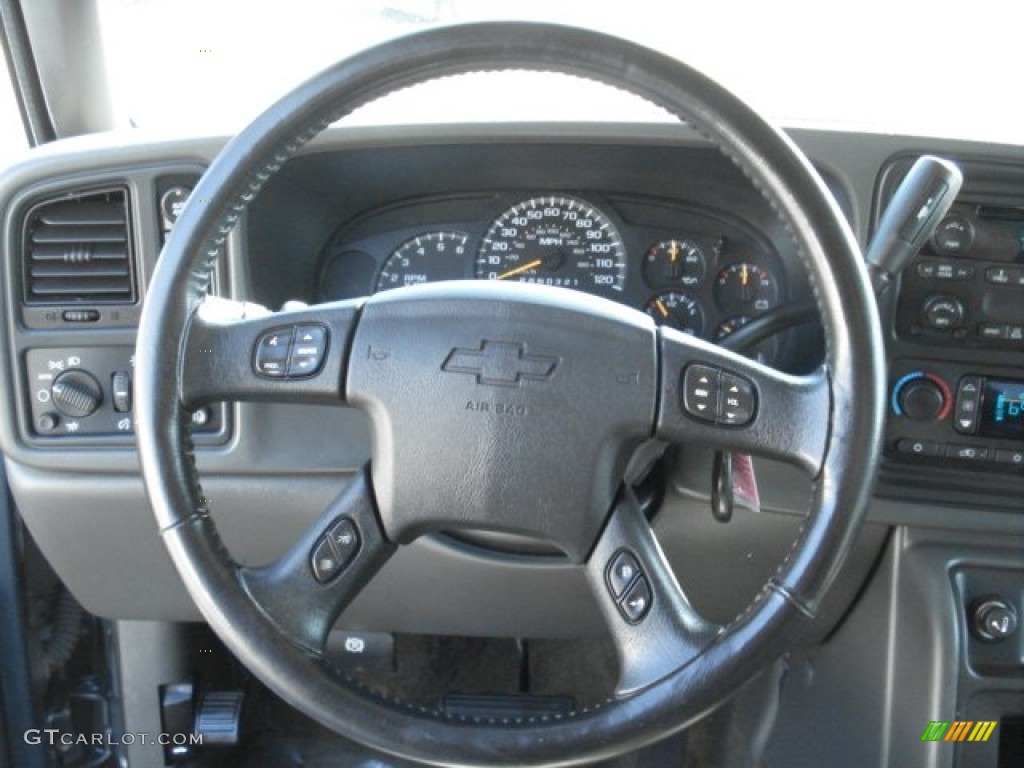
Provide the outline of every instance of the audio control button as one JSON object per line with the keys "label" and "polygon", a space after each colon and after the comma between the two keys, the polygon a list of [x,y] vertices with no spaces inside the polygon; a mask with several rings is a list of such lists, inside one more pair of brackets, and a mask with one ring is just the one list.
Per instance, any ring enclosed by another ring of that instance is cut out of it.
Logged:
{"label": "audio control button", "polygon": [[1020,283],[1021,277],[1021,270],[1010,267],[998,266],[986,269],[985,276],[986,282],[996,285],[1016,285]]}
{"label": "audio control button", "polygon": [[1003,340],[1007,338],[1007,326],[1002,324],[983,323],[978,326],[978,337],[985,340]]}

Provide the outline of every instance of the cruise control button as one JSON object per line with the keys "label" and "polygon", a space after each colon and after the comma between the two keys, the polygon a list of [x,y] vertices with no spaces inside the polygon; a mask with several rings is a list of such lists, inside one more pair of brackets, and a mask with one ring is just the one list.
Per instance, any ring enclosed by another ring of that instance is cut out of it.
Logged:
{"label": "cruise control button", "polygon": [[646,578],[641,575],[635,582],[619,605],[620,610],[625,619],[631,623],[638,623],[648,614],[652,600],[652,594]]}
{"label": "cruise control button", "polygon": [[642,573],[636,558],[630,552],[622,551],[613,557],[609,565],[607,575],[610,590],[615,598],[621,597],[637,575]]}
{"label": "cruise control button", "polygon": [[332,546],[341,568],[346,567],[358,551],[360,544],[359,535],[354,523],[344,518],[331,526],[326,535]]}
{"label": "cruise control button", "polygon": [[708,421],[715,421],[717,415],[719,385],[720,375],[718,370],[708,366],[696,364],[688,367],[685,372],[683,390],[683,406],[687,413],[697,418]]}
{"label": "cruise control button", "polygon": [[286,375],[289,355],[293,333],[292,329],[277,329],[263,334],[257,342],[254,363],[256,373],[271,377],[282,377]]}
{"label": "cruise control button", "polygon": [[311,556],[311,568],[315,579],[321,583],[325,583],[336,577],[341,572],[342,564],[335,552],[328,537],[324,536],[320,538]]}
{"label": "cruise control button", "polygon": [[756,407],[756,398],[753,385],[750,381],[734,374],[723,372],[721,376],[721,393],[719,402],[718,423],[730,426],[742,426],[748,424],[753,418]]}
{"label": "cruise control button", "polygon": [[951,444],[946,446],[946,456],[950,458],[954,458],[967,461],[986,461],[989,456],[989,448],[981,446],[958,444]]}

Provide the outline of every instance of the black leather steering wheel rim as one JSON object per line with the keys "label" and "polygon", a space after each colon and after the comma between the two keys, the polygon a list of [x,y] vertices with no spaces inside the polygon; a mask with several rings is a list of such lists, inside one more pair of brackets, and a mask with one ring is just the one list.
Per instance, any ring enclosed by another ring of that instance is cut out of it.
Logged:
{"label": "black leather steering wheel rim", "polygon": [[[811,619],[852,545],[869,500],[880,442],[884,398],[883,346],[873,299],[855,240],[820,179],[794,145],[729,93],[695,71],[659,53],[600,34],[552,25],[490,22],[433,30],[379,46],[331,67],[278,102],[226,146],[195,188],[193,199],[176,224],[151,281],[138,337],[136,371],[137,435],[145,483],[162,536],[188,590],[207,621],[238,658],[285,700],[353,740],[411,759],[438,764],[570,765],[611,757],[673,733],[702,715],[786,650]],[[284,635],[257,602],[219,538],[204,504],[193,459],[183,392],[189,388],[183,362],[214,261],[245,208],[267,180],[308,141],[341,116],[389,92],[435,78],[473,71],[505,69],[555,70],[604,82],[636,93],[676,114],[720,147],[764,194],[792,235],[808,269],[826,331],[826,367],[831,404],[825,448],[815,479],[811,510],[789,557],[754,602],[688,664],[636,693],[571,715],[516,722],[469,723],[385,700],[332,672],[316,654]]]}

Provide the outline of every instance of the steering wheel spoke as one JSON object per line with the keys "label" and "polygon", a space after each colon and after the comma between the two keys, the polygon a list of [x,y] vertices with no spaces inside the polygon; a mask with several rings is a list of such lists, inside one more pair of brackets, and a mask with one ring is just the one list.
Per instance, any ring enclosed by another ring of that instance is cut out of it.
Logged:
{"label": "steering wheel spoke", "polygon": [[343,384],[349,345],[361,305],[359,301],[337,302],[272,313],[260,306],[208,296],[192,314],[181,349],[180,394],[183,405],[192,408],[215,400],[337,403],[343,398]]}
{"label": "steering wheel spoke", "polygon": [[588,579],[609,629],[618,654],[620,670],[615,692],[617,697],[624,698],[650,687],[699,656],[720,632],[720,627],[706,620],[693,608],[671,569],[632,493],[625,490],[611,514],[608,523],[587,563]]}
{"label": "steering wheel spoke", "polygon": [[322,651],[331,627],[343,610],[392,555],[396,548],[386,540],[378,520],[366,471],[362,471],[286,553],[272,564],[256,568],[242,567],[239,571],[239,579],[251,598],[278,628],[300,646],[315,653]]}
{"label": "steering wheel spoke", "polygon": [[679,332],[662,328],[659,335],[661,362],[660,402],[656,431],[659,437],[675,442],[703,443],[718,448],[779,458],[802,468],[811,476],[818,476],[824,460],[832,415],[832,391],[829,377],[824,367],[808,375],[796,376],[783,373],[740,355]]}

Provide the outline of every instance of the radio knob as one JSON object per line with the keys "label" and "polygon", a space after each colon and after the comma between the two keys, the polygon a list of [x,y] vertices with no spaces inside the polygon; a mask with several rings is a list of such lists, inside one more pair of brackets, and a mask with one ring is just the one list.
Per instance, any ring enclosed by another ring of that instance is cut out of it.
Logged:
{"label": "radio knob", "polygon": [[81,418],[93,414],[98,408],[102,401],[102,389],[98,381],[91,374],[78,369],[64,372],[57,376],[51,387],[51,400],[59,412],[68,417]]}
{"label": "radio knob", "polygon": [[959,326],[964,317],[965,310],[962,301],[955,296],[941,295],[934,295],[925,300],[922,309],[922,317],[926,326],[935,330],[949,330]]}

